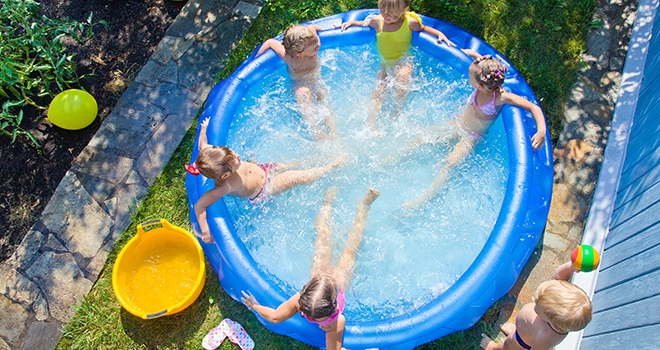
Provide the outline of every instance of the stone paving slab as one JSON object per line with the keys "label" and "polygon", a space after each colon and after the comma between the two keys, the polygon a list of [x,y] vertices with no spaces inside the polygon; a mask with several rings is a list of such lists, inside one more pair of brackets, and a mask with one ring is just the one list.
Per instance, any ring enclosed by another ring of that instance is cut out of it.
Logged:
{"label": "stone paving slab", "polygon": [[[223,63],[263,7],[263,0],[188,0],[152,56],[120,99],[99,130],[65,176],[40,218],[11,257],[0,266],[0,349],[53,349],[61,336],[61,328],[73,315],[74,307],[90,290],[117,238],[130,224],[131,214],[168,161],[212,88],[216,74],[223,69]],[[600,27],[590,30],[587,40],[588,50],[582,57],[587,66],[581,72],[566,105],[564,127],[554,151],[555,181],[549,217],[543,238],[515,285],[500,303],[500,321],[514,320],[519,308],[530,301],[537,286],[549,278],[553,270],[568,259],[573,248],[580,242],[601,162],[636,9],[636,1],[600,0],[594,19],[600,20]]]}
{"label": "stone paving slab", "polygon": [[91,290],[116,240],[130,224],[131,215],[165,165],[191,125],[231,52],[263,7],[263,0],[188,0],[151,57],[122,96],[95,135],[65,175],[40,218],[11,257],[0,266],[0,349],[53,349],[60,339],[62,328],[75,314],[74,306]]}

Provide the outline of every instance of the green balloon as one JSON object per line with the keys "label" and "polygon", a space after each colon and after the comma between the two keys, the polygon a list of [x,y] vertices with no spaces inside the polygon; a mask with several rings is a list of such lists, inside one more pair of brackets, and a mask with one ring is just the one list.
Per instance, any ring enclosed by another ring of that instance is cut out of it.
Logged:
{"label": "green balloon", "polygon": [[98,106],[93,96],[87,92],[79,89],[69,89],[58,94],[52,101],[49,107],[47,115],[49,120],[55,125],[61,128],[69,130],[78,130],[87,127],[93,122],[97,115],[98,111]]}

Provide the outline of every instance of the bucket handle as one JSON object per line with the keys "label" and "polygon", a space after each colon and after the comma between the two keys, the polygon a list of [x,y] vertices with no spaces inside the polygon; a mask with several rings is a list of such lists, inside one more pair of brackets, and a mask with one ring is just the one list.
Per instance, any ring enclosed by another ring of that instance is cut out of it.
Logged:
{"label": "bucket handle", "polygon": [[146,314],[146,319],[149,319],[157,317],[167,313],[169,311],[166,309],[155,313],[150,314]]}
{"label": "bucket handle", "polygon": [[155,219],[153,220],[147,221],[142,223],[138,225],[137,230],[138,235],[141,234],[145,233],[154,229],[161,228],[170,228],[173,226],[165,219]]}

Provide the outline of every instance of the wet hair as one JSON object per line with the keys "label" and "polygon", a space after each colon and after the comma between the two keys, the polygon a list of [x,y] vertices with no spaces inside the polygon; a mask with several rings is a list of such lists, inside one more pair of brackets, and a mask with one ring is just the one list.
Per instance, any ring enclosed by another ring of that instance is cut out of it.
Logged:
{"label": "wet hair", "polygon": [[316,44],[316,39],[314,34],[315,30],[309,27],[297,24],[293,24],[286,29],[283,35],[282,43],[285,49],[286,53],[292,56],[299,53],[303,52],[312,42],[313,39]]}
{"label": "wet hair", "polygon": [[487,87],[491,90],[501,87],[504,84],[506,69],[500,60],[490,55],[485,55],[476,59],[472,64],[478,68],[478,76],[476,77],[479,82]]}
{"label": "wet hair", "polygon": [[337,305],[336,299],[337,297],[337,285],[335,280],[331,276],[324,274],[317,274],[307,282],[300,293],[299,304],[301,313],[313,319],[317,319],[330,316],[336,311]]}
{"label": "wet hair", "polygon": [[591,301],[585,292],[579,287],[566,281],[560,280],[551,280],[543,283],[538,287],[533,298],[536,305],[536,312],[553,325],[560,328],[565,331],[577,331],[585,328],[591,320],[592,316],[592,305]]}
{"label": "wet hair", "polygon": [[201,149],[195,161],[195,165],[199,168],[201,173],[206,177],[216,180],[220,180],[222,175],[236,171],[228,164],[235,159],[235,154],[228,147],[222,146],[211,146]]}
{"label": "wet hair", "polygon": [[378,0],[378,6],[380,13],[387,13],[393,15],[397,15],[399,16],[405,13],[409,9],[410,1],[408,0]]}

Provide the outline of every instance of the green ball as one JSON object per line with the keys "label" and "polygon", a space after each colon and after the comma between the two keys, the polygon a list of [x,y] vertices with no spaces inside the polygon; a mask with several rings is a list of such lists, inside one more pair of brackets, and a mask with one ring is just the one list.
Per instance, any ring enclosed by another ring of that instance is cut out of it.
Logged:
{"label": "green ball", "polygon": [[98,106],[93,96],[87,92],[79,89],[69,89],[58,94],[52,101],[49,107],[47,115],[49,120],[55,125],[61,128],[69,130],[78,130],[87,127],[93,122],[97,115],[98,111]]}

